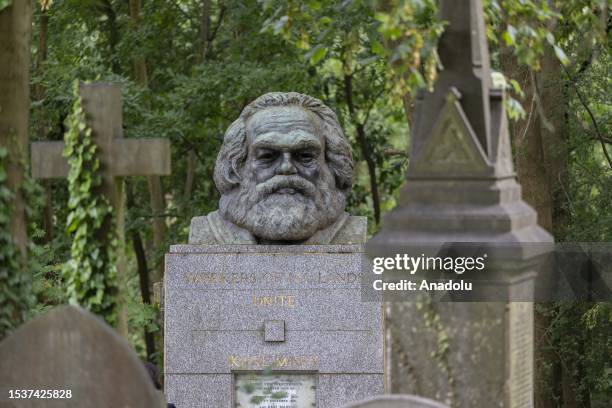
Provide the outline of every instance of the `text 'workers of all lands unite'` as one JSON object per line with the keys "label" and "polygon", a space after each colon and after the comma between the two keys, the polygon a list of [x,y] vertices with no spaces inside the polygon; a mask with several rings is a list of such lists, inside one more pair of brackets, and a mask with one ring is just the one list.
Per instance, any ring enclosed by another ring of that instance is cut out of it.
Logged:
{"label": "text 'workers of all lands unite'", "polygon": [[[468,271],[481,271],[485,269],[485,260],[488,254],[478,257],[427,257],[423,254],[420,256],[415,257],[404,254],[397,254],[393,257],[377,257],[372,260],[372,272],[376,275],[381,275],[387,271],[399,271],[413,275],[418,272],[425,271],[436,271],[453,272],[460,275]],[[436,281],[435,282],[424,279],[417,281],[402,279],[398,281],[389,282],[385,282],[381,279],[375,279],[372,283],[373,289],[377,291],[472,291],[472,282],[466,281],[462,279],[458,281],[454,281],[450,279],[444,282]]]}

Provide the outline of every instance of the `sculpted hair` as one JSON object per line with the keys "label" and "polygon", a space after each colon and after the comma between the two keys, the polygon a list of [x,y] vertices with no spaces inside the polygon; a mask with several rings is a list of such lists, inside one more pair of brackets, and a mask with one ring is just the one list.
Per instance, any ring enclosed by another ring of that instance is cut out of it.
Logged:
{"label": "sculpted hair", "polygon": [[326,143],[325,149],[327,163],[335,179],[337,189],[347,194],[352,185],[353,177],[353,164],[351,148],[333,111],[319,100],[310,96],[294,92],[272,92],[261,96],[246,106],[238,119],[231,124],[225,133],[223,143],[217,157],[214,174],[214,181],[221,194],[228,192],[240,184],[242,170],[247,158],[248,151],[246,139],[246,120],[256,113],[271,107],[286,106],[298,106],[308,110],[315,114],[321,121]]}

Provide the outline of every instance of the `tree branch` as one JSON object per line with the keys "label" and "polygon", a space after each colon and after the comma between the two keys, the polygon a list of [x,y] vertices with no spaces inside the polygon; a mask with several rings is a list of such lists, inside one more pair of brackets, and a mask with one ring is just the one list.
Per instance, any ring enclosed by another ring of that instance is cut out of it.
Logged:
{"label": "tree branch", "polygon": [[591,120],[595,130],[597,137],[599,140],[605,157],[609,165],[610,169],[612,169],[612,159],[608,153],[604,137],[601,132],[597,121],[594,115],[587,102],[584,98],[570,74],[565,66],[562,63],[561,65],[567,76],[570,83],[573,87],[581,103],[587,112]]}
{"label": "tree branch", "polygon": [[218,16],[216,25],[215,26],[210,34],[208,38],[208,43],[212,42],[215,38],[219,29],[226,10],[225,6],[220,6],[219,16]]}

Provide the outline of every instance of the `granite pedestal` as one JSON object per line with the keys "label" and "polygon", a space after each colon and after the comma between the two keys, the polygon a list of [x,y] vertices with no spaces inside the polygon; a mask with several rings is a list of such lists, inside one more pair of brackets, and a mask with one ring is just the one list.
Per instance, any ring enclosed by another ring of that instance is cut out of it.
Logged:
{"label": "granite pedestal", "polygon": [[380,303],[361,301],[360,284],[362,245],[267,246],[263,245],[174,245],[166,256],[165,295],[165,392],[169,401],[182,408],[277,407],[312,407],[331,408],[383,393],[383,311]]}

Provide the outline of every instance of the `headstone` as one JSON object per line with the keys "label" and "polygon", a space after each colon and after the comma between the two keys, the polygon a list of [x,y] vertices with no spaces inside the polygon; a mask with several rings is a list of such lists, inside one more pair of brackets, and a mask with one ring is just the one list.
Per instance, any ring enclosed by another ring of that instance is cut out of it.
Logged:
{"label": "headstone", "polygon": [[116,407],[149,408],[166,406],[163,396],[153,385],[152,381],[135,352],[130,347],[114,330],[93,314],[75,306],[61,306],[54,309],[19,328],[0,343],[0,406],[8,408],[49,407],[101,408]]}
{"label": "headstone", "polygon": [[[116,84],[95,82],[81,84],[79,93],[83,100],[83,108],[86,114],[87,125],[92,129],[93,140],[97,147],[102,177],[101,193],[107,198],[113,207],[118,237],[118,253],[117,268],[120,294],[118,316],[118,331],[127,338],[127,300],[123,289],[126,288],[124,243],[125,239],[125,209],[123,187],[123,178],[129,176],[169,175],[171,171],[170,162],[170,144],[168,139],[157,138],[123,139],[122,102],[120,89]],[[68,160],[62,155],[64,143],[59,141],[32,142],[31,155],[32,177],[45,179],[68,177]]]}
{"label": "headstone", "polygon": [[410,395],[393,394],[391,395],[379,396],[367,399],[359,402],[346,405],[340,408],[449,408],[448,406],[432,400],[416,396]]}
{"label": "headstone", "polygon": [[360,285],[361,265],[366,226],[365,217],[353,217],[343,212],[352,181],[352,160],[350,148],[334,113],[317,99],[295,93],[270,93],[252,102],[226,132],[215,170],[215,181],[222,195],[218,211],[192,220],[189,245],[172,245],[167,256],[164,288],[165,336],[165,389],[169,400],[181,408],[198,407],[232,408],[313,407],[331,408],[383,392],[383,341],[381,304],[361,302]]}
{"label": "headstone", "polygon": [[398,207],[385,216],[381,231],[366,245],[369,257],[392,257],[396,254],[422,255],[437,254],[440,249],[472,243],[481,253],[496,254],[487,260],[486,273],[476,275],[480,280],[470,299],[476,302],[437,302],[428,297],[419,301],[391,303],[387,309],[389,382],[391,392],[421,395],[458,407],[498,407],[533,408],[533,310],[534,264],[552,248],[552,237],[537,225],[537,214],[521,198],[521,189],[514,174],[506,114],[504,110],[504,90],[492,87],[482,5],[481,0],[441,0],[440,19],[449,22],[439,44],[440,59],[444,68],[432,93],[421,91],[416,104],[407,181],[401,193]]}

